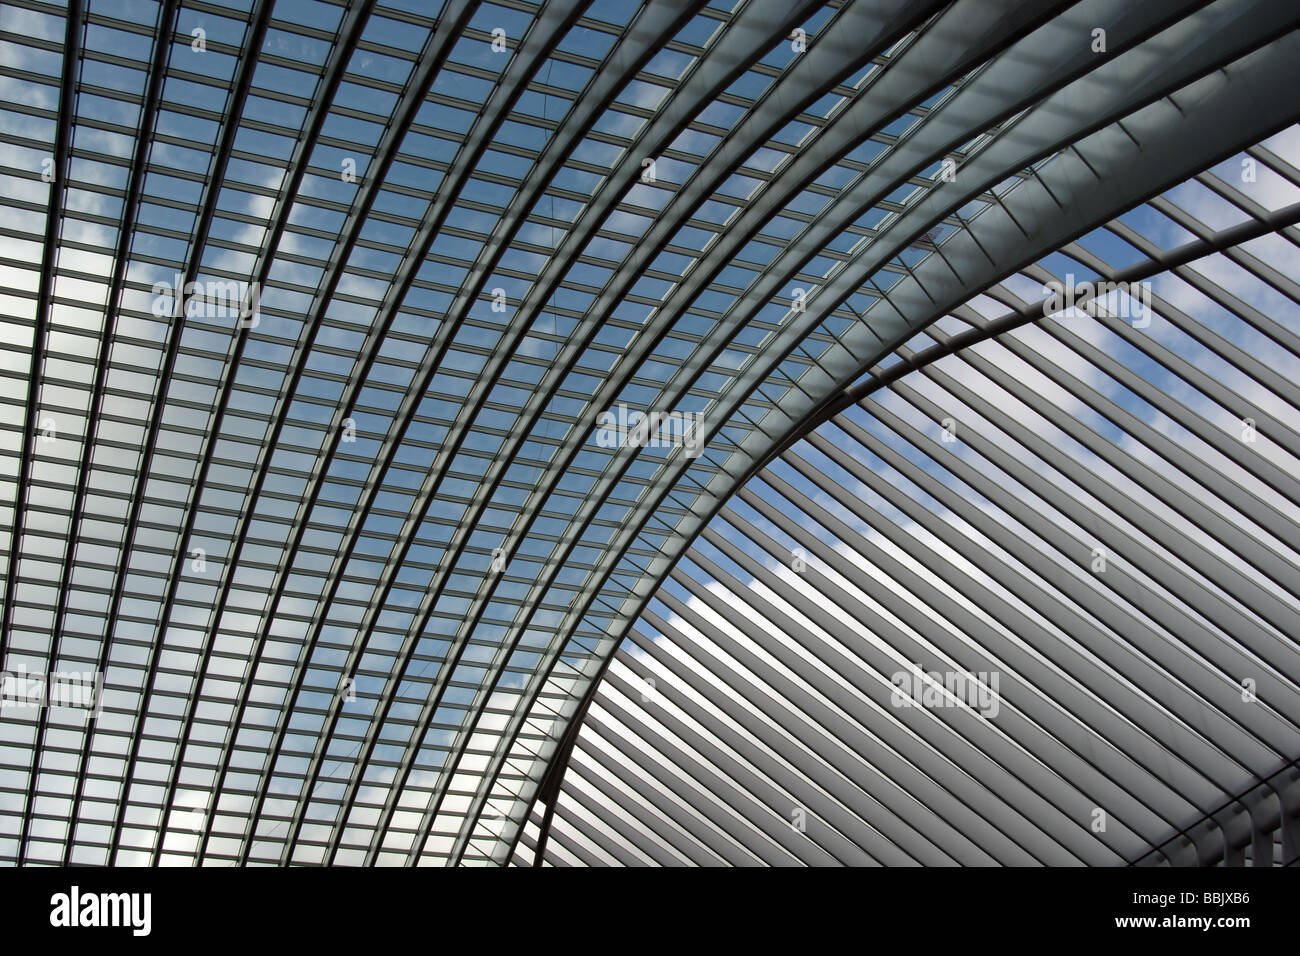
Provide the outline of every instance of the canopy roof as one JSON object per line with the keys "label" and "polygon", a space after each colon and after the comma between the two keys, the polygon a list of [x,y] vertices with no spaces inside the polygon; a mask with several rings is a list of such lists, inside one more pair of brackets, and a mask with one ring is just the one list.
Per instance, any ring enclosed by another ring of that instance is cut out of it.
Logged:
{"label": "canopy roof", "polygon": [[[1168,808],[1127,778],[1105,859],[1123,858],[1210,799],[1295,755],[1295,654],[1296,556],[1282,522],[1294,521],[1294,248],[1297,102],[1300,9],[1263,0],[1023,2],[546,2],[39,2],[1,4],[3,357],[3,666],[6,671],[88,673],[100,680],[93,719],[78,707],[6,707],[0,726],[0,858],[11,862],[433,865],[508,861],[544,781],[554,794],[585,707],[623,638],[647,627],[702,550],[757,489],[791,477],[788,457],[754,477],[772,453],[836,410],[844,389],[964,323],[996,317],[993,301],[1026,303],[1063,254],[1098,275],[1127,268],[1176,277],[1212,315],[1156,291],[1159,322],[1208,329],[1216,365],[1153,334],[1046,324],[1017,333],[1016,363],[975,369],[1039,417],[1091,382],[1044,385],[1067,346],[1146,403],[1142,412],[1113,397],[1078,422],[1139,464],[1153,483],[1130,507],[1089,478],[1091,525],[1053,499],[1055,523],[1020,526],[1000,547],[1012,564],[1102,541],[1121,570],[1139,546],[1178,560],[1141,569],[1161,595],[1122,638],[1143,663],[1105,662],[1124,682],[1157,673],[1171,685],[1136,691],[1177,741],[1126,715],[1143,747],[1178,746],[1205,782]],[[950,383],[936,370],[803,439],[869,486]],[[1246,447],[1183,422],[1206,414],[1146,366],[1172,355],[1222,416],[1252,417],[1260,440]],[[1046,429],[999,420],[982,384],[954,396],[962,439],[1042,440]],[[966,491],[941,506],[976,529],[978,494],[1025,522],[1024,488],[954,470]],[[1242,660],[1257,665],[1260,707],[1225,713],[1188,655],[1208,661],[1233,694]],[[1082,656],[1086,640],[1037,602],[1050,596],[999,582],[1010,601]],[[688,425],[692,441],[637,441],[608,427],[641,411]],[[1089,627],[1130,627],[1098,584],[1087,584]],[[1181,451],[1149,415],[1169,416],[1211,450]],[[1224,222],[1169,190],[1208,169],[1191,187],[1211,197]],[[1212,727],[1176,706],[1186,692],[1217,714]],[[1036,694],[1064,693],[1064,677],[1025,674]],[[934,468],[976,468],[946,443]],[[1185,242],[1202,242],[1194,262],[1164,263]],[[791,488],[807,498],[819,476],[815,467]]]}

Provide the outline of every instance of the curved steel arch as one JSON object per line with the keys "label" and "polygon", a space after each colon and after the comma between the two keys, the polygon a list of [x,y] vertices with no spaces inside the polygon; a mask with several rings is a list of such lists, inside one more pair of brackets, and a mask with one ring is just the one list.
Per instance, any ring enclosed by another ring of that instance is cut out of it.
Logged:
{"label": "curved steel arch", "polygon": [[[904,56],[904,65],[907,61],[906,56],[911,56],[928,64],[936,58],[946,61],[950,54],[925,49],[928,34],[917,41],[917,46],[915,50],[909,49]],[[879,105],[877,100],[860,100],[855,101],[854,107],[865,105],[872,107],[881,122],[889,115],[889,111],[893,108],[888,100]],[[941,36],[941,43],[946,41],[951,45],[954,35],[959,33],[963,38],[970,25],[969,14],[965,11],[959,11],[967,15],[960,18],[963,23],[960,31],[951,28],[948,36]],[[1026,21],[1018,21],[1013,18],[1001,17],[998,21],[999,25],[1004,26],[1012,37],[1017,29],[1023,29],[1026,25]],[[901,179],[891,183],[887,183],[878,187],[873,198],[865,203],[861,200],[856,201],[868,206],[877,201],[898,184]],[[825,151],[821,144],[825,141],[819,140],[814,146],[814,151],[803,158],[812,155],[814,162],[825,164],[827,160],[820,154]],[[842,135],[845,128],[853,129],[857,124],[849,119],[852,114],[852,107],[845,115],[841,116],[839,129]],[[990,43],[994,44],[1006,42],[1006,34],[1000,34],[995,31],[992,36],[988,38]],[[1020,13],[1031,23],[1034,15],[1032,8],[1022,8]],[[709,253],[720,257],[725,251],[725,246],[712,248]],[[954,145],[963,139],[970,138],[969,134],[957,137],[953,141]],[[914,95],[918,100],[925,94],[918,90]],[[823,216],[828,216],[831,211],[831,206],[823,212]],[[809,246],[819,246],[817,242],[809,242]],[[761,302],[765,297],[760,295],[755,297]],[[825,232],[833,232],[833,228],[824,228]],[[930,28],[935,31],[939,31],[939,25]],[[844,218],[851,218],[858,213],[852,213]],[[956,22],[960,19],[954,15],[952,22]],[[891,161],[894,157],[892,151],[888,156]],[[712,269],[720,268],[720,262]],[[813,175],[819,170],[815,166]],[[934,82],[927,77],[926,82]],[[693,278],[699,273],[691,273]],[[721,344],[714,348],[721,349]],[[674,296],[679,290],[674,290]],[[708,270],[704,270],[707,276]],[[672,405],[671,401],[666,404]]]}
{"label": "curved steel arch", "polygon": [[[532,321],[528,323],[516,322],[512,324],[510,334],[514,337],[502,347],[498,347],[488,365],[488,370],[475,384],[466,405],[462,409],[444,445],[448,450],[440,457],[440,461],[427,475],[416,498],[417,504],[412,516],[415,520],[406,522],[399,537],[398,558],[387,566],[386,573],[381,585],[383,596],[379,603],[383,603],[393,579],[393,572],[404,559],[416,528],[435,499],[436,492],[453,457],[460,448],[471,417],[476,417],[482,408],[485,393],[496,381],[505,363],[504,359],[497,361],[495,356],[506,356],[513,353],[515,344]],[[463,318],[468,307],[478,297],[493,268],[476,266],[475,272],[478,277],[467,291],[458,297],[459,309],[453,303],[453,309],[459,318]],[[635,177],[623,177],[613,174],[604,180],[597,197],[608,197],[607,208],[611,208],[623,191],[623,187],[610,185],[627,182]],[[440,572],[450,566],[450,562],[441,566],[430,585],[422,602],[422,607],[431,608],[435,599],[441,592],[447,576]],[[481,504],[473,517],[461,523],[449,546],[449,550],[459,555],[470,528],[476,520]],[[506,251],[506,243],[519,225],[517,221],[507,225],[506,238],[494,247],[488,262],[499,261]],[[589,231],[582,239],[589,238],[591,233],[595,231],[600,213],[589,215],[589,209],[584,209],[580,222],[587,224]],[[653,54],[653,45],[642,40],[640,52],[636,56],[637,62],[647,59]],[[594,118],[595,108],[589,108],[585,115],[584,128],[570,132],[570,138],[590,128],[590,124]],[[445,682],[439,682],[438,690],[426,707],[432,713],[446,686]],[[557,142],[563,142],[558,138],[548,143],[548,152],[558,157],[562,154],[560,149],[555,148]],[[381,712],[386,713],[394,698],[386,692]],[[376,738],[372,735],[365,748],[367,758]],[[670,21],[656,29],[667,29],[678,25],[676,21]],[[650,136],[649,130],[642,130],[638,144]],[[337,850],[337,841],[331,847],[331,855]],[[355,793],[356,787],[355,783],[348,788],[350,792]],[[509,461],[510,452],[505,452],[504,460]],[[663,9],[659,14],[661,18],[669,11]],[[427,373],[432,376],[434,368],[430,366]],[[345,812],[350,805],[349,799],[344,806]],[[558,258],[552,261],[565,262],[565,258]],[[454,667],[458,653],[450,666]],[[396,681],[390,687],[396,691]],[[407,645],[411,644],[408,631]],[[386,813],[391,813],[391,802]],[[418,615],[416,621],[423,621]],[[545,181],[539,180],[539,186]]]}
{"label": "curved steel arch", "polygon": [[[942,255],[926,259],[872,308],[880,310],[905,308],[916,312],[916,325],[908,325],[891,315],[876,325],[886,330],[885,341],[903,341],[945,306],[954,308],[963,298],[977,293],[986,284],[989,271],[977,272],[981,268],[1006,271],[1105,220],[1162,187],[1176,183],[1182,175],[1171,175],[1167,163],[1150,162],[1155,155],[1179,155],[1190,160],[1187,169],[1194,169],[1284,125],[1290,114],[1284,108],[1269,116],[1264,123],[1239,138],[1218,141],[1208,150],[1205,138],[1172,102],[1160,100],[1124,121],[1158,141],[1161,137],[1178,138],[1180,146],[1166,154],[1146,141],[1138,155],[1126,161],[1125,155],[1133,152],[1130,138],[1135,134],[1120,124],[1100,131],[1083,140],[1006,195],[1002,203],[991,207],[944,243]],[[1217,88],[1213,75],[1193,86],[1197,96],[1239,96],[1254,109],[1263,87],[1254,87],[1252,77],[1257,75],[1251,65],[1225,69],[1225,73],[1243,81],[1234,93],[1225,87]],[[872,363],[863,356],[850,354],[842,361],[841,388],[857,375],[857,370]],[[1292,34],[1252,58],[1281,68],[1281,52],[1294,39]],[[781,411],[792,418],[792,428],[797,427],[801,411],[810,411],[817,403],[797,396]],[[1209,58],[1202,64],[1186,63],[1192,77],[1218,66],[1219,55],[1202,46]],[[1111,93],[1122,102],[1145,96],[1138,85],[1121,84],[1122,92]],[[646,568],[641,584],[648,590],[665,571]],[[843,282],[849,287],[845,292],[821,293],[836,303],[858,283]],[[1113,164],[1125,171],[1103,181],[1102,170]],[[1157,87],[1169,80],[1149,71],[1144,78]],[[927,201],[940,193],[936,190],[906,215],[919,216]],[[1243,47],[1248,50],[1261,41],[1243,38]],[[1091,162],[1080,157],[1079,150],[1090,147]],[[929,289],[919,284],[921,275],[934,282]],[[950,299],[937,290],[960,289]],[[847,273],[840,273],[827,288],[833,289]],[[1033,146],[1029,146],[1024,161],[1034,161]],[[687,524],[697,527],[704,521],[691,517]],[[1071,199],[1069,222],[1062,211]],[[1098,107],[1107,97],[1099,91],[1096,102]],[[831,382],[822,387],[823,395],[830,392]],[[1059,120],[1048,115],[1048,128]],[[971,283],[976,274],[986,281]],[[1002,213],[994,223],[990,213]],[[833,372],[821,372],[824,382]],[[985,235],[974,238],[978,227]],[[923,229],[914,226],[913,237]],[[823,356],[821,369],[829,364]],[[662,558],[660,567],[671,563]],[[1261,35],[1267,43],[1268,30]]]}
{"label": "curved steel arch", "polygon": [[[597,413],[605,404],[601,397],[612,390],[615,385],[627,387],[627,379],[611,378],[603,382],[599,392],[587,406],[582,418],[570,432],[573,436],[585,435],[594,422]],[[645,354],[668,331],[668,323],[666,319],[656,324],[654,334],[648,338],[639,337],[633,341],[634,346],[620,362],[632,365],[640,360]],[[549,466],[547,470],[549,477],[544,486],[554,490],[555,482],[569,465],[582,446],[572,440],[566,439],[562,458],[558,465]],[[567,371],[571,363],[576,360],[578,352],[589,342],[597,327],[596,321],[601,313],[599,305],[610,294],[603,291],[594,308],[594,318],[588,320],[589,331],[585,332],[576,347],[569,349],[570,355],[563,370]],[[641,255],[643,262],[658,251],[668,232],[679,223],[670,219],[659,219],[658,225],[668,224],[659,230],[661,237],[655,244],[642,243],[638,250],[645,250]],[[620,283],[624,289],[636,278],[636,270],[630,270],[625,273],[621,271],[610,281]],[[538,509],[530,509],[524,526],[519,536],[524,537],[538,516]],[[476,601],[472,620],[476,621],[487,602],[487,595]],[[879,41],[887,46],[892,40],[891,29],[897,30],[887,23]],[[529,423],[534,422],[542,410],[543,404],[540,400],[535,402]],[[774,214],[776,206],[769,200],[763,204],[769,215]],[[715,275],[717,268],[701,269]],[[719,172],[715,171],[714,176],[719,177],[726,172],[725,168]],[[668,319],[672,319],[672,311],[665,311]],[[494,482],[499,481],[500,473],[498,469]],[[801,182],[806,183],[810,177],[805,176]],[[779,91],[781,86],[774,86],[773,91]],[[757,231],[755,227],[746,237]],[[639,253],[634,251],[631,257],[636,257]],[[559,567],[558,563],[552,563],[553,568]],[[690,181],[696,182],[698,175]],[[712,248],[709,258],[713,258]]]}
{"label": "curved steel arch", "polygon": [[[544,409],[554,397],[558,377],[571,371],[579,355],[591,342],[598,331],[605,308],[601,305],[617,300],[617,296],[604,289],[588,311],[588,317],[580,328],[582,334],[570,338],[551,370],[543,378],[542,389],[530,396],[526,407],[527,423],[513,438],[507,439],[509,449],[513,449],[522,444]],[[485,507],[504,475],[505,467],[510,463],[511,451],[506,451],[504,455],[496,458],[490,467],[486,482],[475,495],[477,502],[473,507],[470,519],[461,525],[462,530],[468,529]],[[686,193],[701,182],[703,173],[710,175],[715,186],[739,164],[739,156],[748,156],[748,151],[737,151],[737,162],[715,167],[701,167],[682,191]],[[607,182],[635,182],[636,153],[629,152],[625,164],[630,166],[625,175],[613,174]],[[655,253],[663,249],[662,242],[640,244],[632,254],[644,263]],[[786,112],[799,113],[803,105],[815,98],[815,94],[796,91],[788,91],[797,105]],[[636,268],[617,272],[610,282],[620,282],[624,291],[638,275]],[[682,225],[680,219],[661,218],[655,221],[657,226],[667,226],[660,230],[664,234]],[[699,201],[679,203],[680,193],[675,193],[669,203],[669,208],[694,209]],[[660,144],[648,152],[658,153],[666,142],[680,131],[680,123],[660,137]],[[418,631],[423,625],[434,602],[430,599],[425,605],[425,612],[413,621],[413,630]],[[782,76],[774,87],[765,94],[764,102],[786,86],[788,77]],[[538,512],[541,502],[539,496],[537,508],[530,508],[524,530],[530,527]],[[453,539],[453,549],[459,554],[466,536],[458,532]],[[541,484],[553,491],[559,469],[550,468],[551,479]],[[533,311],[542,308],[547,295],[529,296],[534,300]],[[431,714],[437,706],[444,684],[437,695],[426,706],[426,711]],[[471,620],[477,620],[477,615],[487,604],[486,595],[477,605]],[[682,108],[683,117],[690,117],[698,108],[698,102],[693,109]],[[697,196],[707,192],[709,187],[705,185],[694,190]],[[435,579],[438,585],[433,592],[436,596],[444,579]],[[455,442],[459,442],[465,431],[457,430]],[[521,312],[529,311],[528,302],[521,304]],[[845,70],[833,70],[831,76],[837,76]],[[857,24],[840,24],[839,28],[851,27]],[[566,270],[570,264],[557,259]],[[503,545],[502,552],[509,553],[512,549]],[[765,136],[755,137],[760,142],[766,140]],[[660,326],[659,335],[668,330]],[[553,381],[550,387],[544,384],[549,380]],[[913,12],[914,17],[924,16]],[[754,51],[750,56],[756,56],[758,51]],[[829,84],[822,80],[822,87]],[[584,240],[589,237],[589,233],[583,236]],[[595,403],[590,407],[594,408],[600,403]],[[865,58],[871,54],[860,54]],[[882,33],[889,34],[886,28]]]}
{"label": "curved steel arch", "polygon": [[[1300,663],[1287,629],[1250,616],[1252,596],[1242,596],[1236,617],[1215,616],[1213,587],[1232,593],[1235,570],[1225,565],[1182,588],[1167,581],[1210,554],[1202,544],[1175,541],[1176,527],[1146,506],[1125,507],[1122,479],[1067,464],[1038,418],[1086,437],[1087,415],[1039,392],[977,343],[992,342],[1063,382],[1062,397],[1091,406],[1110,390],[1080,375],[1072,355],[1083,356],[1171,420],[1208,414],[1156,371],[1133,369],[1092,345],[1094,325],[1151,356],[1167,352],[1165,330],[1138,331],[1110,305],[1077,320],[1025,322],[1050,312],[1021,290],[1060,275],[1039,264],[1024,270],[1022,283],[988,289],[988,300],[1016,310],[991,322],[966,305],[951,311],[980,332],[953,348],[951,331],[929,328],[933,349],[899,348],[907,372],[854,396],[860,402],[785,451],[722,510],[656,596],[665,611],[647,610],[588,714],[559,801],[524,839],[519,862],[556,847],[555,862],[645,862],[731,859],[738,839],[763,835],[766,862],[817,861],[819,851],[842,855],[845,838],[878,855],[939,832],[925,816],[914,816],[912,831],[891,832],[845,783],[890,763],[852,740],[892,735],[901,762],[887,776],[900,792],[881,806],[944,807],[922,784],[945,774],[944,758],[915,747],[895,726],[938,741],[943,754],[978,784],[970,807],[998,827],[973,826],[933,841],[935,849],[960,854],[968,837],[1006,863],[1021,846],[1041,862],[1108,862],[1230,865],[1275,863],[1274,836],[1281,837],[1283,865],[1299,851],[1294,762]],[[1002,672],[1001,713],[982,721],[971,709],[898,711],[888,670],[938,656],[964,670]],[[1197,228],[1198,239],[1167,254],[1148,239],[1149,260],[1117,274],[1169,276],[1191,263],[1273,232],[1294,246],[1300,239],[1292,206],[1220,232]],[[1146,624],[1070,621],[1071,614],[1103,595],[1118,610],[1146,575],[1164,580],[1169,598],[1143,601]],[[1087,568],[1089,544],[1100,541],[1122,562],[1119,574],[1052,575],[1035,547],[1059,549],[1063,563]],[[1015,771],[984,769],[998,755],[997,730],[1043,766],[1030,775],[1040,793],[1015,792]],[[1262,748],[1210,751],[1187,735],[1218,734],[1202,717],[1216,711],[1242,735],[1254,733]],[[1144,681],[1132,671],[1140,643],[1164,630],[1169,649],[1147,646],[1148,658],[1185,654],[1188,661]],[[1173,725],[1141,699],[1195,700],[1202,716]],[[1106,279],[1116,274],[1089,245],[1071,242],[1061,248]],[[1027,618],[1033,613],[1094,651],[1091,663]],[[1152,308],[1171,327],[1207,327],[1156,296]],[[1232,506],[1209,489],[1210,467],[1180,471],[1218,509]],[[1217,651],[1193,634],[1194,617],[1172,626],[1161,615],[1194,612],[1212,628]],[[957,416],[959,445],[950,452],[933,428],[944,415]],[[750,822],[722,824],[707,795],[716,794]],[[1142,554],[1134,530],[1144,525],[1164,554]],[[792,807],[813,818],[788,848]],[[1030,420],[998,401],[1002,391],[1034,410]],[[1242,673],[1259,680],[1257,701],[1239,695]],[[1021,604],[1019,612],[982,582],[990,576]],[[742,792],[711,787],[721,777],[750,781]],[[816,736],[844,726],[838,753]],[[1112,829],[1090,828],[1092,810],[1103,806]],[[979,495],[963,495],[937,472],[947,472]],[[937,540],[969,561],[960,566],[933,545]],[[1229,186],[1224,196],[1243,210],[1251,203]],[[1105,227],[1115,237],[1134,229],[1117,219]],[[1236,455],[1259,467],[1264,459],[1246,447]],[[793,543],[807,566],[788,571]],[[1111,457],[1137,457],[1112,438]],[[1242,647],[1272,640],[1248,661]],[[1024,528],[1004,526],[982,501]],[[827,615],[821,602],[833,602],[849,616]],[[1133,419],[1121,431],[1136,436],[1145,426]],[[1300,522],[1300,508],[1291,507],[1285,528]],[[1253,473],[1247,490],[1265,486],[1265,476]],[[998,395],[967,380],[971,370]],[[1290,545],[1291,583],[1300,564]],[[1126,674],[1126,686],[1097,665]]]}
{"label": "curved steel arch", "polygon": [[[56,255],[62,216],[61,199],[64,195],[70,170],[72,115],[70,107],[76,87],[76,72],[68,67],[67,60],[77,60],[82,41],[83,23],[83,8],[80,0],[72,0],[65,16],[64,61],[58,101],[60,116],[51,160],[54,179],[49,183],[47,209],[45,215],[45,234],[32,343],[32,357],[17,470],[14,516],[10,538],[13,549],[22,540],[25,514],[23,488],[30,483],[36,437],[33,418],[39,396],[43,370],[41,351],[53,303]],[[7,636],[11,632],[19,562],[11,551],[7,562],[4,590],[5,605],[0,622],[0,632]],[[34,780],[45,732],[45,711],[41,711],[28,779]],[[37,789],[30,785],[19,839],[25,844]]]}
{"label": "curved steel arch", "polygon": [[[461,183],[473,168],[490,136],[540,65],[539,59],[547,54],[581,9],[581,4],[560,4],[548,9],[548,20],[531,28],[507,68],[505,81],[494,89],[493,96],[471,130],[471,138],[461,147],[468,155],[457,157],[460,167],[451,178],[451,183]],[[352,377],[339,406],[339,421],[330,428],[331,443],[327,458],[335,456],[344,437],[343,416],[353,403],[377,357],[383,337],[396,315],[397,308],[423,260],[424,251],[418,251],[404,260],[403,268],[386,297],[380,334],[367,340],[367,347],[359,365],[361,371]],[[438,56],[424,56],[420,75],[412,84],[405,117],[391,128],[391,148],[394,152],[433,82],[444,59],[473,11],[469,4],[459,4],[455,18],[444,17],[439,26],[440,47]],[[459,197],[459,187],[442,189],[421,218],[421,233],[431,240],[445,220],[451,201]],[[332,569],[327,601],[332,599],[369,503],[368,499],[350,522],[349,544]],[[304,517],[316,503],[323,472],[315,472],[300,512]],[[283,596],[287,575],[281,573],[271,599],[274,607]],[[286,709],[271,750],[277,753],[289,714]],[[264,644],[271,624],[269,616],[263,621],[258,647]],[[451,338],[439,329],[440,349],[445,350]],[[267,796],[263,787],[254,811],[255,816]],[[300,693],[303,670],[294,689],[294,698]],[[416,250],[428,250],[418,239],[412,244]],[[382,183],[384,163],[373,181]],[[372,495],[378,486],[372,485],[363,494]],[[320,298],[322,310],[329,299],[327,295]],[[305,520],[297,525],[298,532],[305,531]],[[314,648],[317,627],[308,648]]]}
{"label": "curved steel arch", "polygon": [[[307,169],[311,152],[318,143],[334,95],[343,78],[348,61],[355,51],[364,22],[360,6],[350,10],[341,23],[329,59],[321,78],[312,109],[304,124],[305,134],[295,146],[284,191],[276,198],[276,208],[270,218],[271,226],[259,251],[259,263],[254,275],[259,286],[267,282],[276,260],[275,253],[286,228],[292,199],[297,193]],[[213,416],[214,429],[205,445],[197,476],[197,484],[204,484],[213,462],[216,428],[230,406],[236,368],[246,345],[251,325],[241,323],[231,360],[227,365]],[[171,578],[161,613],[161,620],[169,621],[181,575],[175,573]],[[174,805],[181,763],[177,759],[169,776],[164,806]],[[189,541],[194,533],[198,512],[197,497],[186,513],[182,541]],[[215,603],[212,620],[218,620],[224,608],[231,575],[224,572],[219,597]],[[188,739],[198,698],[195,694],[186,709],[181,740]],[[240,553],[247,527],[246,521],[234,536],[230,553],[232,560]],[[316,309],[307,323],[309,348],[323,309]],[[266,471],[264,465],[259,471],[249,499],[255,499]],[[210,660],[215,628],[205,643],[204,658]],[[355,240],[355,228],[346,228],[348,239],[343,245],[346,250]],[[328,288],[338,279],[337,258],[333,263]],[[128,776],[138,751],[138,737],[128,764]],[[160,828],[153,852],[158,853],[164,831]],[[368,209],[368,196],[364,191],[359,208]],[[223,563],[223,571],[230,572],[233,561]],[[349,215],[349,227],[353,226],[357,218]],[[120,813],[126,813],[127,805],[124,800]],[[277,416],[277,427],[283,420]],[[197,264],[197,253],[192,257]]]}
{"label": "curved steel arch", "polygon": [[[341,20],[315,92],[313,106],[304,122],[302,139],[296,141],[283,191],[278,195],[265,240],[260,245],[254,281],[265,285],[275,265],[295,197],[306,173],[312,151],[318,146],[335,92],[342,81],[350,58],[354,55],[365,21],[363,5],[350,6]],[[253,324],[240,322],[230,362],[226,364],[210,432],[201,457],[196,481],[204,484],[212,461],[220,426],[229,406],[237,368]],[[229,158],[248,88],[273,8],[265,5],[260,8],[258,26],[241,59],[241,76],[224,133],[221,155]],[[243,546],[248,523],[245,519],[233,536],[228,562],[223,562],[222,582],[212,615],[213,627],[204,645],[204,659],[209,662],[218,619],[225,608],[232,566]],[[181,574],[179,567],[170,580],[160,619],[168,624]],[[169,775],[164,806],[171,806],[175,797],[180,760],[179,752]],[[191,540],[198,511],[197,495],[186,512],[182,541]],[[199,229],[200,244],[190,256],[187,279],[196,275],[207,228]],[[313,311],[308,321],[305,349],[311,347],[324,307]],[[349,217],[342,248],[346,251],[356,239],[356,229],[362,214]],[[255,472],[250,502],[258,497],[269,459],[269,453]],[[331,290],[338,279],[339,260],[347,251],[335,255],[326,288]],[[358,209],[366,210],[373,196],[369,180],[363,185]],[[136,762],[141,736],[135,736],[127,766],[127,777]],[[125,799],[119,805],[117,831],[121,830],[129,805]],[[217,189],[203,215],[209,222],[215,209]],[[184,724],[187,733],[192,724],[194,697],[190,702]],[[150,692],[158,671],[151,663],[146,693]],[[160,826],[152,853],[157,854],[166,829]],[[116,843],[110,845],[110,855],[116,855]],[[110,615],[108,627],[112,630],[115,619]],[[277,417],[276,433],[284,419]],[[162,648],[161,634],[155,654]]]}

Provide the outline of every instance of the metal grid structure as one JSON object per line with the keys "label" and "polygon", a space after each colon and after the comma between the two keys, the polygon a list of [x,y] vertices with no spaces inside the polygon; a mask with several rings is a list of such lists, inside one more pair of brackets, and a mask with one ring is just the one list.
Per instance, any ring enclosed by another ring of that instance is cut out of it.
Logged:
{"label": "metal grid structure", "polygon": [[[535,808],[514,859],[563,865],[1294,865],[1300,854],[1300,403],[1300,286],[1294,278],[1300,229],[1300,130],[1295,125],[1034,262],[933,323],[860,384],[856,402],[785,450],[723,507],[660,588],[596,690],[542,840],[543,808]],[[1088,310],[1053,311],[1043,295],[1071,275],[1079,282],[1147,282],[1153,296],[1147,312],[1121,286]],[[988,693],[965,695],[950,674],[974,675]],[[917,674],[931,697],[917,698]]]}
{"label": "metal grid structure", "polygon": [[[904,2],[582,3],[89,2],[0,4],[3,219],[3,669],[102,675],[95,716],[64,707],[6,707],[0,726],[0,861],[80,864],[429,864],[505,862],[592,689],[654,590],[703,524],[768,454],[845,387],[948,309],[1181,180],[1294,122],[1294,105],[1272,91],[1296,87],[1298,12],[1267,2]],[[614,406],[703,418],[703,451],[599,442],[600,417]]]}

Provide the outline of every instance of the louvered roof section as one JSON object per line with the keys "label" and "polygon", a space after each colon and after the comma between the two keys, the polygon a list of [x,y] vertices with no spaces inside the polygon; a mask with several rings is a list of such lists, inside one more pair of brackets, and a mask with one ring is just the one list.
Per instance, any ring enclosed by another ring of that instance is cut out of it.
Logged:
{"label": "louvered roof section", "polygon": [[[1293,280],[1300,230],[1300,127],[1291,126],[1024,267],[942,317],[875,368],[869,393],[785,451],[725,505],[658,590],[600,685],[576,742],[552,820],[544,860],[554,865],[1098,865],[1293,861],[1300,852],[1300,644],[1300,391],[1300,287]],[[1104,282],[1144,274],[1150,311],[1125,288],[1044,318],[1046,297],[1072,282]],[[532,862],[544,808],[535,807],[515,860]]]}

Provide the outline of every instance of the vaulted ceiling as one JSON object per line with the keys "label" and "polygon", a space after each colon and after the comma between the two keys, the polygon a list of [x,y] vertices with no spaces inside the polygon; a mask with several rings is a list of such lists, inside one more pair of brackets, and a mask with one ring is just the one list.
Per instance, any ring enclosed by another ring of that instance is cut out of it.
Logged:
{"label": "vaulted ceiling", "polygon": [[[592,805],[598,728],[616,728],[623,763],[648,740],[637,714],[610,708],[629,672],[684,653],[680,689],[729,678],[696,655],[700,641],[779,639],[847,694],[833,706],[731,650],[729,666],[767,688],[748,716],[791,736],[841,734],[816,773],[889,777],[869,798],[814,782],[837,836],[786,847],[759,821],[678,842],[639,822],[666,859],[1113,862],[1132,858],[1296,756],[1295,381],[1296,102],[1300,9],[1271,2],[669,2],[71,2],[0,3],[0,199],[3,670],[102,677],[95,708],[6,706],[0,725],[0,860],[23,863],[428,865],[502,863],[536,843],[549,809],[568,860],[648,853],[576,823],[559,793]],[[919,641],[954,660],[1001,665],[1007,725],[874,723],[881,668]],[[1079,326],[1049,319],[1028,286],[1065,273],[1153,284],[1151,331],[1092,315]],[[604,440],[612,409],[700,422],[697,443]],[[686,736],[666,758],[700,786],[724,758]],[[794,770],[751,751],[744,800],[771,786],[793,794]],[[916,802],[942,792],[951,841],[913,836]],[[1110,578],[1046,569],[1099,546],[1116,554]],[[798,540],[811,559],[793,582],[758,555]],[[906,642],[883,624],[885,588],[909,594]],[[1115,828],[1100,842],[1070,829],[1104,797]],[[718,634],[691,618],[717,586],[731,594]],[[918,446],[916,429],[942,410],[960,441]],[[1220,698],[1254,675],[1260,706],[1244,712]],[[905,379],[901,369],[946,342],[958,355]],[[1227,416],[1252,419],[1257,444],[1217,433]],[[811,664],[830,640],[852,649],[853,664]],[[861,750],[868,735],[893,749],[892,771]],[[1213,214],[1177,191],[1210,196]]]}

